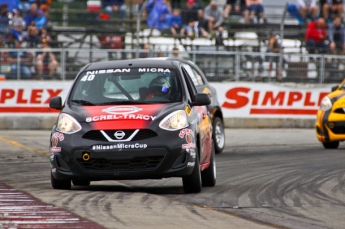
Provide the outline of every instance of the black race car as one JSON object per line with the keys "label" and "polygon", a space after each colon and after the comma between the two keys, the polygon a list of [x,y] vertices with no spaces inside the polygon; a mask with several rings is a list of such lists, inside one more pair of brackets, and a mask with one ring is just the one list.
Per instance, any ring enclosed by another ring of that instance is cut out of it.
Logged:
{"label": "black race car", "polygon": [[185,192],[199,192],[202,186],[214,186],[216,182],[215,148],[212,137],[212,124],[211,115],[206,106],[212,104],[209,94],[198,92],[188,69],[191,66],[180,60],[166,59],[141,59],[92,63],[85,66],[78,74],[64,103],[61,97],[53,97],[50,102],[50,107],[61,110],[56,123],[52,129],[50,146],[51,180],[52,187],[56,189],[71,189],[71,180],[73,185],[88,186],[91,181],[106,180],[137,179],[156,179],[172,177],[182,177],[183,185]]}

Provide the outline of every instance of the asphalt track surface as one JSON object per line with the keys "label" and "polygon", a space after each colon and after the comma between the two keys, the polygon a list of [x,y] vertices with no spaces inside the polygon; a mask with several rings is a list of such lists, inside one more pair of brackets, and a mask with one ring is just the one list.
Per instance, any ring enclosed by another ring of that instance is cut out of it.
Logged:
{"label": "asphalt track surface", "polygon": [[[70,224],[70,228],[87,228],[85,224],[91,227],[108,228],[244,228],[252,229],[263,228],[299,228],[303,229],[330,228],[345,228],[345,160],[344,143],[336,150],[325,150],[317,140],[313,129],[226,129],[226,149],[222,154],[216,155],[217,167],[217,186],[210,188],[203,188],[202,193],[184,195],[180,178],[157,180],[123,181],[108,181],[92,182],[90,187],[83,188],[74,186],[71,191],[51,189],[48,146],[49,142],[49,131],[0,131],[0,224],[0,228],[9,228],[9,215],[2,208],[9,199],[1,193],[6,186],[12,193],[11,199],[22,197],[34,199],[34,203],[56,208],[58,214],[67,215],[73,219],[77,218],[81,226]],[[18,226],[13,223],[13,228],[24,228],[23,224]],[[55,228],[62,228],[61,220],[60,224],[55,224]],[[24,219],[23,214],[17,217]]]}

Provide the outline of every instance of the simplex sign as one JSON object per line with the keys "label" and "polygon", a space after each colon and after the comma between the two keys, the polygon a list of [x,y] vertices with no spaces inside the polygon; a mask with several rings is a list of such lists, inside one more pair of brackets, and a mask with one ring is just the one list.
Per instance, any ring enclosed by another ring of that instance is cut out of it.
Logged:
{"label": "simplex sign", "polygon": [[213,84],[217,89],[220,103],[223,109],[224,117],[249,118],[315,118],[318,109],[321,102],[324,97],[331,92],[331,86],[327,85],[313,85],[313,87],[309,87],[301,85],[289,86],[265,83],[229,83],[225,84],[215,83]]}
{"label": "simplex sign", "polygon": [[[222,107],[225,118],[315,118],[316,113],[322,99],[325,96],[331,91],[331,85],[313,85],[308,87],[302,85],[286,86],[277,84],[263,83],[257,83],[234,82],[230,83],[211,83],[217,89],[219,101]],[[55,96],[61,96],[64,101],[70,88],[71,81],[3,81],[0,85],[0,115],[16,114],[49,115],[56,115],[57,111],[49,108],[49,100]]]}
{"label": "simplex sign", "polygon": [[0,115],[17,114],[47,115],[52,114],[56,115],[59,111],[49,108],[49,102],[52,97],[56,96],[60,96],[64,99],[66,97],[71,84],[70,82],[60,81],[5,81],[0,83]]}

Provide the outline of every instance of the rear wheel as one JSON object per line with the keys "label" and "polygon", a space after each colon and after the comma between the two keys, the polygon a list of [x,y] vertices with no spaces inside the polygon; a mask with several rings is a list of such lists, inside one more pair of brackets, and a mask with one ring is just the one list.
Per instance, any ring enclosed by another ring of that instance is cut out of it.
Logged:
{"label": "rear wheel", "polygon": [[76,186],[88,186],[90,185],[90,181],[85,179],[75,179],[77,180],[72,180],[73,185]]}
{"label": "rear wheel", "polygon": [[325,149],[337,149],[339,146],[339,141],[333,141],[331,142],[324,142],[322,143]]}
{"label": "rear wheel", "polygon": [[219,154],[223,151],[225,144],[225,135],[223,122],[221,118],[219,117],[215,117],[213,123],[213,141],[215,149],[215,153],[218,154]]}
{"label": "rear wheel", "polygon": [[69,180],[61,180],[55,179],[53,175],[52,174],[51,172],[51,184],[54,189],[64,189],[66,190],[71,189],[71,181]]}
{"label": "rear wheel", "polygon": [[182,177],[183,185],[183,186],[185,193],[197,193],[201,191],[202,187],[201,174],[200,170],[199,157],[197,152],[195,161],[194,168],[191,174],[187,176]]}
{"label": "rear wheel", "polygon": [[201,172],[202,182],[202,186],[205,187],[211,187],[215,186],[216,182],[216,169],[215,152],[214,147],[212,147],[212,151],[210,160],[210,164],[208,168]]}

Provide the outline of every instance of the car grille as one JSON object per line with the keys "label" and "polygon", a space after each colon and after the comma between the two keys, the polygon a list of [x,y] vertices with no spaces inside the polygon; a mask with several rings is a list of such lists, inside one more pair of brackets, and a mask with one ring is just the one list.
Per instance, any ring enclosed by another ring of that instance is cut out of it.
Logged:
{"label": "car grille", "polygon": [[84,161],[81,159],[77,159],[78,163],[82,166],[81,167],[87,171],[119,171],[121,170],[126,171],[151,170],[157,167],[160,163],[163,160],[164,156],[151,156],[147,157],[140,157],[132,159],[113,160],[103,159],[91,159],[88,161]]}
{"label": "car grille", "polygon": [[[133,141],[137,141],[146,139],[158,136],[157,133],[149,129],[142,129],[130,140]],[[102,141],[108,141],[102,133],[98,130],[93,130],[84,134],[82,138],[91,140]],[[115,140],[119,140],[114,137],[115,132],[119,130],[106,130],[104,131],[111,139]],[[125,134],[125,138],[122,140],[124,140],[130,136],[132,135],[135,130],[122,130]]]}

